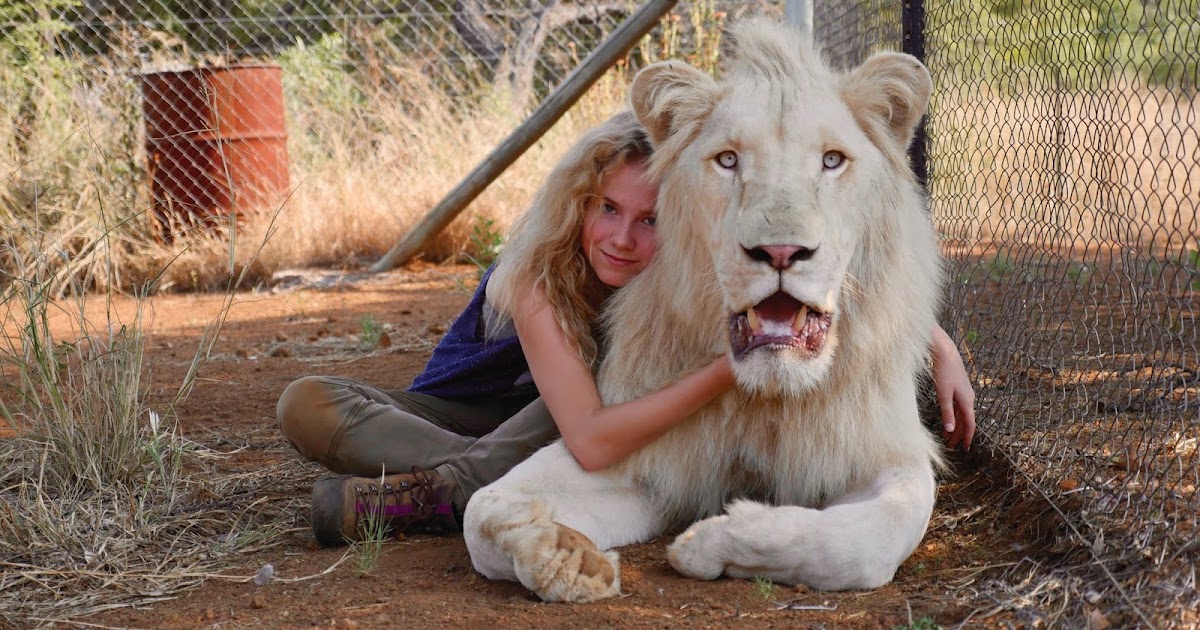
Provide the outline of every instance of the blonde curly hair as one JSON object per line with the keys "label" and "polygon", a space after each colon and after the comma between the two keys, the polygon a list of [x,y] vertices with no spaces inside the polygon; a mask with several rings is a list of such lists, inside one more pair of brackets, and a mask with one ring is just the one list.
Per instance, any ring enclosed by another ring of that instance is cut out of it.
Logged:
{"label": "blonde curly hair", "polygon": [[589,199],[598,193],[604,177],[626,164],[647,162],[653,151],[644,129],[631,111],[622,111],[585,133],[550,173],[527,211],[514,223],[487,288],[488,301],[499,314],[512,314],[520,287],[540,284],[559,324],[586,363],[593,366],[600,353],[594,327],[597,312],[612,290],[600,281],[583,255],[581,237]]}

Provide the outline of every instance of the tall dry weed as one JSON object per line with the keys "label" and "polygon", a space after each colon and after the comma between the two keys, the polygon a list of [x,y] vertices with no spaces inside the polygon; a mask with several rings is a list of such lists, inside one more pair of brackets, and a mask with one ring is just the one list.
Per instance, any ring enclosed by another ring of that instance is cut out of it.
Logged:
{"label": "tall dry weed", "polygon": [[[83,284],[91,275],[66,263],[67,298],[55,298],[58,268],[44,258],[58,255],[52,250],[30,257],[8,245],[4,248],[14,265],[0,291],[0,420],[16,434],[0,440],[0,626],[27,627],[63,622],[110,607],[157,600],[200,583],[199,577],[242,550],[271,543],[273,533],[287,527],[287,512],[266,506],[241,473],[230,479],[209,469],[201,481],[195,473],[223,455],[187,439],[178,430],[177,409],[190,392],[221,331],[238,286],[247,277],[234,269],[238,256],[226,254],[226,301],[196,342],[196,351],[181,382],[157,387],[172,392],[151,405],[149,394],[153,378],[144,360],[143,314],[147,296],[134,296],[132,314],[121,318],[114,289],[98,293]],[[214,491],[254,499],[248,506],[236,499],[211,502]]]}
{"label": "tall dry weed", "polygon": [[[0,268],[12,276],[19,257],[48,264],[50,294],[61,297],[71,286],[138,291],[167,267],[162,286],[191,290],[219,288],[226,282],[227,231],[213,230],[169,243],[159,241],[144,176],[145,150],[139,145],[140,95],[136,78],[116,61],[53,59],[29,74],[14,66],[0,67],[0,89],[9,94],[27,94],[36,111],[24,112],[23,98],[2,99],[0,115],[9,120],[29,120],[27,128],[0,124],[0,240]],[[419,73],[397,67],[378,91],[368,94],[348,73],[344,48],[335,43],[298,48],[283,57],[292,188],[284,206],[246,213],[241,229],[250,243],[272,238],[250,272],[263,278],[279,267],[364,261],[384,253],[519,123],[521,112],[509,111],[506,99],[481,97],[476,105],[464,107]],[[600,119],[595,95],[583,103],[496,182],[433,243],[426,254],[435,259],[462,257],[469,246],[470,226],[479,218],[490,219],[501,231],[519,214],[556,158],[582,129]],[[243,262],[251,252],[234,252]],[[605,94],[606,109],[614,100]]]}
{"label": "tall dry weed", "polygon": [[[309,43],[298,42],[273,59],[283,67],[291,192],[283,207],[245,213],[241,229],[251,241],[271,237],[251,273],[264,278],[279,267],[366,263],[387,251],[518,125],[525,113],[478,72],[451,76],[432,67],[434,57],[415,57],[405,42],[355,27],[345,34],[331,33]],[[130,33],[117,37],[108,57],[75,57],[48,49],[0,67],[0,91],[17,96],[0,102],[0,116],[29,125],[0,125],[0,229],[12,252],[56,251],[59,256],[45,259],[58,275],[52,293],[60,294],[71,285],[139,291],[164,268],[170,270],[160,286],[192,290],[220,287],[226,279],[223,235],[218,231],[170,243],[159,242],[145,178],[138,71],[186,67],[189,51],[162,33]],[[624,106],[631,69],[623,64],[602,78],[574,108],[439,235],[424,253],[431,259],[462,258],[470,252],[470,227],[485,219],[503,233],[528,203],[559,156],[586,129]],[[678,55],[715,72],[719,61],[725,16],[711,0],[690,4],[663,21],[658,35],[648,38],[629,59],[638,64]],[[81,283],[61,275],[69,268],[88,277]],[[11,270],[15,261],[0,256],[0,268]],[[276,211],[281,219],[269,230],[267,225]]]}
{"label": "tall dry weed", "polygon": [[98,60],[44,55],[41,62],[22,65],[0,64],[0,91],[13,97],[0,99],[0,119],[20,122],[0,126],[0,239],[7,246],[0,251],[0,268],[11,274],[17,265],[14,256],[46,263],[50,294],[59,295],[73,283],[101,289],[132,284],[125,262],[152,249],[151,228],[138,209],[144,197],[138,142],[137,87],[126,69],[128,61],[119,50],[110,58]]}
{"label": "tall dry weed", "polygon": [[[368,259],[385,253],[519,124],[522,112],[511,111],[509,99],[481,97],[474,106],[465,107],[417,71],[390,67],[388,79],[376,94],[359,94],[337,72],[290,73],[288,103],[289,149],[294,190],[282,210],[278,226],[261,257],[267,268],[312,264],[342,264],[348,259]],[[478,198],[425,251],[433,259],[462,258],[468,249],[471,226],[481,219],[491,220],[497,230],[504,231],[525,207],[555,161],[581,132],[623,104],[624,86],[609,82],[594,90]],[[283,60],[287,64],[310,69],[321,66],[340,67],[344,62],[336,48],[315,50]],[[245,229],[256,234],[253,222]]]}

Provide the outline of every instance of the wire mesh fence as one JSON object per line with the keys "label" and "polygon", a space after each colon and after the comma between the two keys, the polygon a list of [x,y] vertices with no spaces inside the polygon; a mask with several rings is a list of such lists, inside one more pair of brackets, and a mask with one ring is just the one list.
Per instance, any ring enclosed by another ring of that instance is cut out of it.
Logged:
{"label": "wire mesh fence", "polygon": [[[987,439],[1064,523],[1059,565],[1039,564],[1044,580],[1009,583],[1012,596],[996,604],[1033,623],[1052,621],[1051,612],[1090,604],[1125,610],[1142,625],[1186,625],[1200,601],[1196,586],[1200,418],[1200,218],[1200,119],[1200,9],[1194,0],[1069,0],[1053,3],[1014,0],[814,0],[816,40],[840,66],[853,65],[877,49],[907,49],[919,33],[937,87],[927,123],[928,187],[949,263],[947,330],[959,341],[977,386],[981,427]],[[0,166],[9,176],[0,192],[0,216],[52,221],[81,210],[102,216],[131,208],[134,218],[110,217],[103,225],[128,237],[114,244],[67,222],[32,244],[77,260],[150,238],[172,217],[239,210],[237,200],[261,202],[256,186],[290,198],[289,226],[313,236],[308,263],[380,254],[509,131],[637,6],[631,1],[564,2],[255,0],[186,2],[171,0],[40,0],[0,5]],[[725,22],[741,13],[779,9],[776,1],[698,0],[681,4],[579,106],[607,114],[623,100],[629,67],[671,56],[716,69]],[[498,205],[515,214],[549,166],[538,162],[527,180],[499,181],[473,209],[477,216]],[[162,105],[148,110],[147,85],[166,76]],[[249,70],[230,85],[199,68]],[[570,121],[547,137],[574,137]],[[310,245],[297,237],[282,248],[294,252]],[[180,208],[181,199],[200,200],[200,208]],[[21,248],[8,233],[6,255]],[[225,93],[228,103],[196,98]],[[209,197],[185,187],[206,184]]]}
{"label": "wire mesh fence", "polygon": [[[639,5],[631,1],[552,2],[251,0],[232,2],[178,2],[174,0],[28,0],[0,6],[0,79],[4,124],[0,126],[0,168],[15,175],[4,182],[4,206],[10,215],[60,217],[86,213],[93,217],[129,208],[128,217],[108,220],[120,237],[113,249],[135,250],[138,242],[166,238],[195,226],[212,227],[234,215],[285,209],[273,240],[282,265],[378,257],[461,179]],[[770,2],[698,0],[679,4],[526,158],[490,189],[427,253],[432,259],[460,255],[469,244],[470,217],[485,217],[500,231],[515,216],[565,142],[621,104],[631,69],[659,59],[683,57],[714,68],[728,16],[769,6]],[[74,256],[100,237],[63,225],[45,239]],[[102,278],[111,269],[98,269],[92,281],[128,285],[130,279]]]}
{"label": "wire mesh fence", "polygon": [[1073,0],[1059,3],[925,0],[926,58],[937,85],[928,123],[929,192],[950,263],[949,322],[969,361],[978,388],[981,427],[1018,473],[1064,520],[1062,556],[1039,568],[1049,577],[1027,584],[1027,593],[999,605],[1040,604],[1020,612],[1036,623],[1065,601],[1077,613],[1082,605],[1126,612],[1132,625],[1195,625],[1198,497],[1200,418],[1200,349],[1197,316],[1200,311],[1200,180],[1197,84],[1200,61],[1200,5],[1193,1]]}
{"label": "wire mesh fence", "polygon": [[980,596],[1032,625],[1086,625],[1085,609],[1120,611],[1131,626],[1188,626],[1198,624],[1196,581],[1200,419],[1200,357],[1197,318],[1200,308],[1200,136],[1196,93],[1200,71],[1200,5],[1193,1],[1074,0],[1060,3],[970,0],[927,0],[920,2],[817,0],[815,8],[816,39],[845,66],[880,48],[903,49],[919,34],[936,87],[926,127],[931,206],[949,261],[948,331],[959,340],[976,382],[981,430],[1022,480],[1062,519],[1052,562],[1045,558],[1021,567]]}
{"label": "wire mesh fence", "polygon": [[904,32],[901,3],[891,0],[854,0],[850,1],[818,0],[813,5],[813,24],[815,41],[835,65],[841,67],[852,67],[864,61],[871,53],[883,50],[901,51]]}

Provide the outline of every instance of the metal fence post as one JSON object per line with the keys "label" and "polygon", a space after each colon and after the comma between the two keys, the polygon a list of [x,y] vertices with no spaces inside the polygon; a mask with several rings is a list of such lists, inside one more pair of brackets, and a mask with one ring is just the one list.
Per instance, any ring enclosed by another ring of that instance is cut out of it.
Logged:
{"label": "metal fence post", "polygon": [[[902,29],[903,37],[902,48],[903,52],[910,54],[923,62],[925,61],[925,13],[924,0],[904,0],[902,8]],[[927,117],[921,121],[909,150],[910,161],[915,175],[922,187],[926,187],[928,180],[928,168],[927,145]]]}
{"label": "metal fence post", "polygon": [[786,0],[785,5],[785,18],[788,23],[796,27],[807,37],[811,40],[814,35],[813,0]]}

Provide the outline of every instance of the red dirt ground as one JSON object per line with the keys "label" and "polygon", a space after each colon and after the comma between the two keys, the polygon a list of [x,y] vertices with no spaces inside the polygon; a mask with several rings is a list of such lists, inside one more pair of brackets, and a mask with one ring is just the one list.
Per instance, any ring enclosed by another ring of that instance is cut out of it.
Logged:
{"label": "red dirt ground", "polygon": [[[894,582],[876,591],[832,594],[775,585],[765,597],[759,584],[741,580],[694,581],[677,575],[664,556],[670,536],[621,549],[623,597],[589,605],[543,604],[517,584],[491,582],[473,571],[461,536],[409,538],[388,543],[383,556],[369,574],[360,574],[352,557],[328,573],[302,581],[286,581],[322,573],[341,558],[345,550],[320,550],[311,541],[303,501],[279,505],[294,512],[295,524],[278,546],[240,556],[222,572],[245,580],[211,580],[177,598],[137,609],[120,609],[79,621],[107,626],[172,628],[187,627],[366,628],[413,627],[680,627],[892,628],[928,617],[941,624],[988,624],[985,607],[974,595],[985,579],[1029,554],[1032,518],[1017,516],[1008,478],[978,446],[972,455],[953,457],[955,472],[944,480],[933,522],[921,547],[901,568]],[[276,281],[274,288],[239,294],[214,355],[180,413],[182,431],[189,438],[217,450],[238,452],[218,464],[232,471],[249,471],[299,459],[274,429],[274,406],[279,393],[295,377],[317,373],[342,375],[397,389],[406,386],[422,367],[433,345],[467,300],[476,280],[473,267],[419,265],[375,276],[324,271],[301,272],[302,281]],[[168,395],[182,378],[204,324],[217,315],[223,295],[164,295],[153,299],[147,357],[156,396]],[[372,350],[359,340],[366,316],[385,325],[390,347]],[[304,497],[319,469],[306,464],[298,478],[281,480],[283,491]],[[258,588],[249,579],[265,563],[273,564],[278,580]]]}

